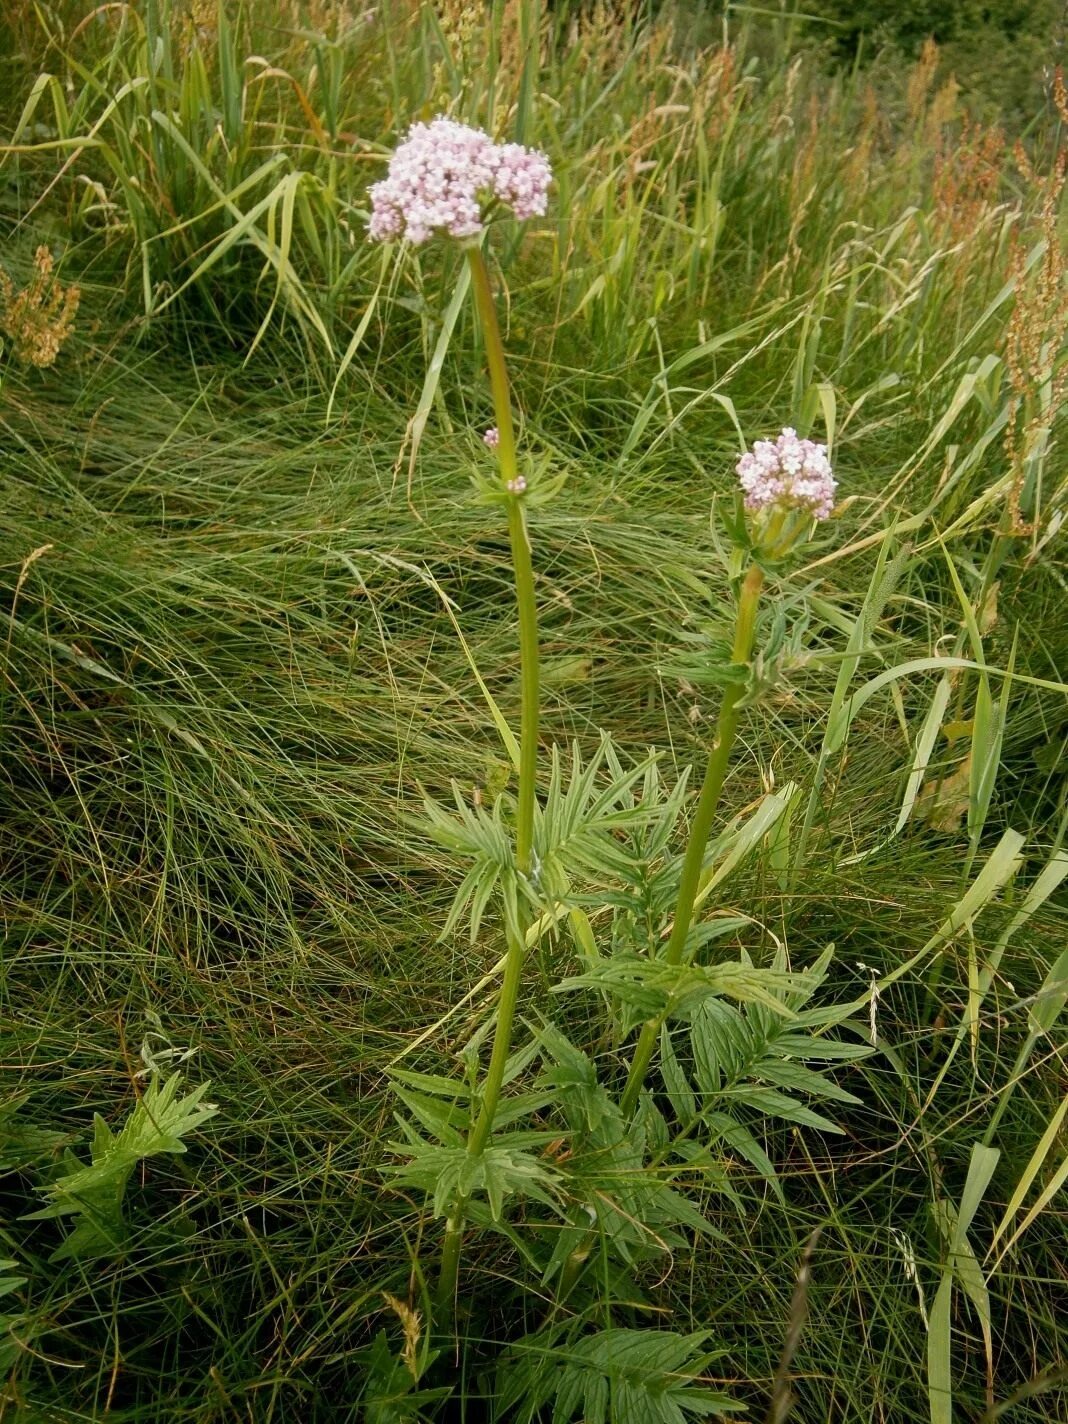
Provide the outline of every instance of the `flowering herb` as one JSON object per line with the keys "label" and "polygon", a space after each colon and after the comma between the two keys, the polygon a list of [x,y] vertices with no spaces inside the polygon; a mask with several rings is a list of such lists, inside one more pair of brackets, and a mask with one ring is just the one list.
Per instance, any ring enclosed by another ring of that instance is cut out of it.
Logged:
{"label": "flowering herb", "polygon": [[[566,791],[557,749],[545,798],[539,798],[539,643],[536,591],[527,509],[552,489],[531,467],[531,480],[520,471],[506,358],[483,241],[488,219],[502,206],[520,219],[545,213],[551,171],[545,155],[516,144],[496,144],[486,133],[444,117],[413,126],[390,160],[387,177],[371,187],[370,238],[421,244],[435,237],[457,241],[464,247],[493,400],[495,422],[480,437],[495,456],[499,479],[491,492],[506,510],[515,586],[520,673],[520,736],[502,728],[518,774],[515,800],[502,794],[490,812],[460,807],[459,821],[428,800],[431,835],[475,862],[458,890],[447,930],[469,909],[473,937],[494,891],[499,895],[506,948],[486,1067],[461,1085],[432,1076],[399,1074],[403,1099],[418,1121],[402,1120],[404,1140],[391,1144],[406,1161],[392,1171],[400,1182],[426,1192],[446,1221],[433,1306],[435,1332],[448,1332],[453,1324],[465,1234],[477,1210],[499,1224],[506,1196],[520,1194],[564,1216],[545,1279],[558,1278],[558,1299],[565,1302],[586,1266],[599,1217],[581,1194],[569,1203],[560,1166],[534,1148],[544,1145],[546,1133],[514,1127],[521,1098],[500,1102],[513,1060],[512,1039],[531,944],[539,939],[539,920],[557,921],[569,895],[570,875],[597,864],[598,874],[612,876],[631,863],[619,841],[628,819],[643,827],[650,810],[632,792],[642,768],[624,769],[606,739],[605,765],[613,775],[612,790],[596,789],[597,766],[582,772],[577,747]],[[692,931],[721,793],[741,717],[759,683],[759,656],[754,658],[765,571],[831,512],[836,485],[824,449],[787,428],[776,441],[761,441],[737,464],[751,529],[739,522],[731,532],[737,566],[735,634],[716,726],[678,875],[672,919],[655,930],[644,954],[626,965],[603,960],[604,972],[650,976],[639,1012],[618,1001],[627,1031],[642,1024],[619,1103],[597,1088],[598,1153],[645,1137],[637,1126],[645,1080],[677,1000],[674,987],[661,997],[653,982],[684,983],[694,952]],[[691,991],[703,997],[769,997],[801,983],[781,965],[768,969],[741,962],[693,970]],[[582,1084],[596,1069],[556,1028],[544,1026],[541,1055]],[[700,1221],[665,1184],[667,1218],[700,1229]],[[578,936],[594,937],[588,918],[577,904],[567,907]],[[557,986],[560,990],[602,982],[581,976]],[[564,844],[582,844],[578,859],[569,863]],[[574,1130],[578,1146],[595,1138],[581,1126]],[[669,839],[681,796],[664,827]],[[437,1093],[454,1100],[444,1108]]]}
{"label": "flowering herb", "polygon": [[390,159],[387,177],[371,187],[372,213],[367,230],[372,240],[402,239],[418,245],[437,235],[466,240],[481,237],[490,208],[496,203],[508,206],[518,220],[545,214],[552,173],[546,155],[515,143],[496,144],[486,132],[440,116],[429,123],[415,123]]}
{"label": "flowering herb", "polygon": [[[775,441],[758,440],[736,465],[746,508],[753,517],[755,546],[739,586],[730,671],[717,718],[716,728],[681,870],[672,931],[661,958],[672,966],[684,962],[704,865],[705,851],[713,828],[743,705],[755,688],[754,650],[760,599],[765,577],[761,559],[778,559],[804,538],[813,521],[828,518],[837,486],[824,446],[800,437],[788,426]],[[651,1019],[645,1024],[634,1052],[621,1104],[625,1112],[634,1114],[659,1037],[663,1019]]]}
{"label": "flowering herb", "polygon": [[[506,503],[516,591],[521,672],[521,718],[517,793],[514,826],[514,870],[523,880],[533,873],[539,709],[539,651],[536,602],[529,536],[522,507],[528,481],[518,468],[509,380],[490,276],[481,246],[486,221],[497,205],[508,207],[518,220],[545,213],[552,174],[546,155],[514,143],[499,144],[482,131],[443,117],[414,125],[390,159],[387,177],[370,188],[372,212],[367,231],[372,240],[400,239],[419,245],[434,237],[457,239],[465,247],[475,305],[483,332],[496,424],[483,433],[484,443],[495,452]],[[485,1171],[508,1057],[526,954],[527,907],[516,904],[515,915],[505,917],[508,946],[489,1063],[462,1151],[464,1179],[474,1183]],[[438,1309],[444,1320],[450,1317],[456,1293],[462,1241],[470,1190],[459,1187],[450,1201],[437,1290]],[[419,1172],[418,1161],[407,1170]]]}
{"label": "flowering herb", "polygon": [[753,513],[769,509],[807,511],[817,520],[824,520],[831,514],[837,485],[828,459],[826,446],[798,436],[796,430],[787,426],[776,440],[759,440],[738,461],[736,469],[744,493],[746,508]]}

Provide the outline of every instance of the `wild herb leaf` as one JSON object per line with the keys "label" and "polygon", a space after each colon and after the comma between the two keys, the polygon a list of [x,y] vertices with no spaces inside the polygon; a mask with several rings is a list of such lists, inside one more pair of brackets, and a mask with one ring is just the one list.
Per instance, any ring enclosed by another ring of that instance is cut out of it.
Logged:
{"label": "wild herb leaf", "polygon": [[501,1220],[506,1198],[517,1195],[555,1208],[560,1196],[560,1174],[552,1168],[547,1157],[533,1155],[529,1148],[546,1146],[554,1140],[554,1133],[528,1131],[495,1138],[481,1155],[470,1154],[462,1143],[453,1146],[430,1143],[414,1138],[405,1143],[391,1142],[391,1151],[408,1156],[409,1160],[398,1166],[387,1169],[388,1177],[402,1185],[418,1187],[431,1198],[435,1216],[448,1216],[457,1203],[477,1195],[485,1195],[493,1221]]}
{"label": "wild herb leaf", "polygon": [[[6,1373],[29,1346],[38,1329],[34,1317],[24,1312],[0,1307],[0,1372]],[[0,1259],[0,1298],[9,1297],[29,1283],[27,1277],[18,1273],[19,1262],[9,1259]]]}
{"label": "wild herb leaf", "polygon": [[118,1134],[113,1132],[99,1114],[95,1115],[90,1165],[83,1165],[72,1151],[65,1154],[64,1163],[66,1170],[42,1190],[48,1204],[25,1219],[38,1220],[70,1216],[77,1218],[73,1230],[52,1256],[53,1261],[68,1258],[89,1259],[121,1250],[127,1233],[122,1204],[129,1179],[140,1162],[159,1154],[183,1154],[188,1149],[184,1140],[217,1113],[217,1106],[203,1101],[210,1085],[205,1083],[179,1098],[180,1073],[164,1081],[153,1077]]}
{"label": "wild herb leaf", "polygon": [[498,797],[490,812],[482,807],[471,807],[464,800],[459,787],[454,785],[455,814],[451,814],[431,798],[425,798],[424,805],[428,832],[437,843],[473,863],[457,891],[440,937],[445,940],[467,916],[471,943],[476,941],[484,914],[495,892],[499,894],[506,925],[513,938],[521,936],[519,920],[519,897],[521,893],[532,899],[528,889],[517,874],[511,834],[504,821],[504,797]]}
{"label": "wild herb leaf", "polygon": [[657,1017],[687,1018],[709,998],[728,997],[744,1002],[758,1002],[788,1019],[793,1014],[784,998],[785,992],[802,990],[806,983],[804,976],[732,961],[710,966],[672,965],[660,960],[651,960],[623,953],[589,968],[586,973],[563,980],[553,991],[563,993],[587,988],[607,990],[626,1010],[625,1021],[629,1026]]}
{"label": "wild herb leaf", "polygon": [[583,1424],[684,1424],[689,1417],[707,1418],[743,1410],[744,1406],[702,1380],[702,1375],[718,1354],[703,1350],[709,1332],[686,1335],[660,1330],[609,1329],[567,1340],[554,1333],[528,1337],[514,1345],[497,1376],[503,1382],[495,1418],[504,1420],[504,1408],[516,1410],[515,1417],[524,1424],[531,1424],[551,1404],[551,1424],[567,1424],[579,1418]]}
{"label": "wild herb leaf", "polygon": [[0,1105],[0,1174],[15,1171],[23,1171],[44,1165],[68,1139],[66,1134],[40,1128],[27,1119],[24,1109],[31,1099],[29,1093],[23,1093]]}

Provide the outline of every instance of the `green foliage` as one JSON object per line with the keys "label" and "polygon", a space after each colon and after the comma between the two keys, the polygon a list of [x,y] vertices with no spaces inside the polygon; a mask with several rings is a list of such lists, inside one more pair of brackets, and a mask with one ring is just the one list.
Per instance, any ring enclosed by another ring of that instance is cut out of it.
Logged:
{"label": "green foliage", "polygon": [[832,19],[844,43],[855,44],[860,35],[892,39],[916,52],[928,36],[941,45],[959,40],[977,29],[1008,44],[1028,35],[1049,39],[1056,36],[1058,20],[1064,18],[1053,0],[965,0],[858,0],[816,0],[808,9]]}
{"label": "green foliage", "polygon": [[690,1017],[703,1004],[716,997],[731,997],[738,1000],[763,1003],[776,1012],[788,1015],[789,1011],[780,993],[785,990],[802,988],[806,982],[802,976],[756,968],[743,962],[726,962],[712,966],[672,965],[635,956],[620,955],[595,966],[585,974],[564,980],[556,987],[560,993],[582,988],[603,988],[628,1010],[627,1027],[652,1018]]}
{"label": "green foliage", "polygon": [[842,1126],[807,1104],[812,1101],[857,1105],[861,1100],[809,1064],[858,1061],[873,1052],[867,1044],[844,1042],[826,1037],[828,1027],[840,1021],[843,1015],[817,1008],[796,1012],[788,1019],[756,1003],[743,1013],[728,1004],[711,999],[704,1001],[690,1023],[687,1067],[680,1063],[667,1024],[662,1031],[665,1088],[680,1127],[688,1134],[698,1122],[708,1131],[710,1147],[721,1143],[750,1163],[781,1194],[775,1170],[758,1138],[762,1125],[779,1120],[826,1132],[842,1132]]}
{"label": "green foliage", "polygon": [[[141,297],[146,317],[162,311],[190,292],[197,294],[220,333],[240,319],[234,288],[247,282],[261,292],[253,348],[277,314],[289,313],[307,340],[333,353],[328,321],[359,267],[370,260],[357,240],[358,216],[348,178],[351,170],[329,155],[338,144],[343,60],[339,40],[319,34],[305,47],[305,72],[295,75],[255,54],[244,17],[223,3],[204,25],[170,0],[150,0],[113,23],[107,13],[74,28],[69,49],[53,57],[64,73],[40,72],[14,126],[8,151],[30,167],[41,153],[67,155],[60,172],[67,181],[68,223],[78,237],[100,231],[108,244],[125,250],[128,279]],[[303,114],[310,130],[307,143],[292,147],[286,139],[290,104]]]}
{"label": "green foliage", "polygon": [[[548,786],[537,817],[535,834],[536,882],[548,902],[567,896],[575,876],[602,884],[628,874],[633,860],[618,838],[640,825],[655,809],[635,800],[633,787],[649,775],[650,762],[640,763],[624,770],[609,738],[602,732],[598,752],[584,768],[579,743],[572,744],[570,778],[565,786],[559,747],[552,748]],[[603,762],[608,775],[605,784],[597,785]]]}
{"label": "green foliage", "polygon": [[455,817],[430,798],[424,801],[428,832],[436,842],[460,857],[474,862],[458,889],[442,932],[442,938],[448,937],[467,914],[471,943],[476,941],[484,913],[496,891],[500,895],[504,919],[511,935],[519,936],[519,891],[530,894],[527,884],[519,879],[515,868],[513,844],[504,820],[504,799],[498,796],[491,811],[467,805],[458,787],[454,787]]}
{"label": "green foliage", "polygon": [[202,1101],[210,1085],[205,1083],[179,1098],[180,1075],[176,1073],[164,1082],[153,1076],[122,1128],[115,1134],[99,1114],[95,1114],[90,1165],[83,1165],[71,1150],[64,1155],[63,1170],[43,1191],[49,1202],[44,1208],[27,1216],[28,1220],[74,1217],[73,1229],[52,1255],[53,1260],[75,1259],[84,1260],[115,1254],[123,1249],[128,1231],[122,1205],[129,1180],[140,1163],[159,1154],[184,1154],[188,1148],[183,1140],[217,1113],[217,1106]]}
{"label": "green foliage", "polygon": [[928,1373],[932,1424],[950,1424],[953,1417],[953,1396],[950,1329],[953,1286],[957,1285],[969,1298],[979,1319],[984,1346],[989,1393],[992,1393],[993,1356],[990,1300],[986,1282],[968,1237],[968,1232],[1001,1156],[998,1151],[977,1144],[973,1147],[959,1209],[950,1202],[939,1198],[934,1204],[935,1218],[948,1253],[948,1262],[933,1302],[928,1330]]}
{"label": "green foliage", "polygon": [[527,1149],[548,1144],[553,1138],[553,1133],[519,1132],[498,1136],[492,1145],[479,1155],[471,1155],[462,1143],[450,1146],[422,1142],[409,1128],[406,1132],[407,1141],[390,1143],[394,1152],[410,1154],[410,1160],[389,1173],[400,1185],[419,1187],[432,1198],[434,1215],[446,1217],[457,1203],[473,1196],[486,1196],[492,1221],[499,1222],[502,1218],[505,1198],[518,1195],[552,1206],[559,1177]]}
{"label": "green foliage", "polygon": [[565,779],[559,747],[552,748],[550,776],[546,794],[536,811],[533,865],[530,877],[518,877],[514,864],[514,851],[505,814],[511,798],[497,797],[491,810],[466,805],[459,787],[454,785],[455,816],[428,797],[424,802],[428,832],[439,845],[474,863],[458,889],[441,935],[446,939],[466,916],[469,922],[471,942],[475,942],[487,906],[495,893],[500,895],[506,925],[513,936],[520,936],[519,895],[534,909],[552,912],[557,903],[571,897],[573,877],[600,882],[630,873],[633,860],[617,836],[647,819],[652,811],[635,801],[632,788],[644,778],[649,788],[651,761],[624,770],[608,738],[602,734],[598,752],[585,766],[578,742],[572,745],[570,775]]}
{"label": "green foliage", "polygon": [[[0,1105],[0,1192],[6,1192],[13,1184],[3,1179],[15,1173],[27,1175],[48,1169],[55,1154],[68,1137],[64,1134],[36,1126],[25,1110],[31,1099],[29,1093],[21,1093]],[[32,1352],[37,1336],[45,1330],[42,1315],[25,1307],[26,1289],[31,1283],[24,1261],[0,1258],[0,1376],[4,1376]],[[0,1241],[5,1249],[10,1249],[13,1237],[0,1227]]]}
{"label": "green foliage", "polygon": [[868,56],[881,46],[892,45],[915,58],[926,40],[932,39],[940,46],[942,73],[954,75],[970,96],[992,109],[998,107],[1019,121],[1041,96],[1045,69],[1063,51],[1066,35],[1064,7],[1056,0],[899,0],[809,0],[797,8],[828,23],[811,26],[813,34],[826,39],[844,57]]}
{"label": "green foliage", "polygon": [[495,1419],[513,1418],[521,1424],[543,1418],[555,1424],[581,1419],[584,1424],[684,1424],[688,1418],[713,1418],[738,1411],[743,1407],[701,1380],[701,1375],[720,1354],[701,1350],[708,1338],[707,1331],[682,1336],[671,1331],[611,1329],[575,1338],[561,1338],[561,1331],[549,1332],[520,1341],[501,1369],[504,1380],[501,1403],[505,1410],[518,1406],[515,1415],[498,1410]]}
{"label": "green foliage", "polygon": [[[670,1144],[666,1124],[648,1097],[635,1120],[628,1122],[615,1100],[599,1080],[594,1062],[555,1028],[547,1024],[538,1034],[545,1061],[543,1079],[553,1090],[552,1096],[566,1123],[569,1149],[566,1171],[566,1191],[577,1206],[566,1229],[555,1231],[552,1252],[544,1266],[544,1281],[567,1277],[575,1262],[584,1262],[595,1244],[607,1259],[631,1271],[642,1262],[688,1246],[694,1238],[723,1236],[686,1195],[671,1186],[673,1173],[660,1165]],[[722,1168],[712,1160],[702,1164],[702,1184],[736,1200]],[[631,1296],[641,1291],[633,1277],[625,1279]]]}
{"label": "green foliage", "polygon": [[[23,1106],[1,1126],[6,1296],[4,1412],[178,1424],[220,1415],[393,1423],[481,1415],[552,1420],[565,1365],[612,1415],[612,1378],[571,1353],[711,1331],[668,1375],[690,1400],[722,1388],[756,1420],[792,1392],[798,1424],[929,1417],[931,1364],[952,1387],[954,1417],[981,1419],[990,1407],[973,1253],[989,1296],[996,1411],[1028,1424],[1065,1414],[1065,1324],[1055,1263],[1065,1257],[1063,1128],[1065,774],[1058,439],[1051,438],[1033,538],[1009,541],[985,597],[984,573],[1005,500],[1005,331],[1016,303],[1010,248],[1036,249],[1042,196],[1010,159],[961,122],[993,58],[1014,110],[989,116],[1024,137],[1041,179],[1056,133],[1035,97],[1025,36],[1007,50],[978,25],[948,42],[936,70],[910,70],[894,47],[855,71],[791,49],[802,29],[736,8],[701,37],[682,7],[640,26],[596,6],[523,51],[534,7],[501,7],[466,40],[428,8],[386,3],[348,30],[336,5],[233,6],[185,52],[188,6],[156,7],[170,37],[147,43],[148,9],[16,4],[0,16],[5,134],[0,193],[4,267],[17,278],[42,240],[84,292],[76,332],[51,372],[5,371],[0,416],[0,885],[2,1061]],[[514,1057],[494,1126],[490,1180],[469,1180],[455,1150],[479,1105],[473,1070],[492,1022],[497,921],[512,860],[509,754],[490,743],[517,720],[513,610],[497,507],[470,499],[472,454],[490,409],[454,264],[435,248],[395,258],[362,245],[364,194],[398,128],[451,100],[455,114],[549,149],[559,179],[548,219],[493,238],[525,445],[543,476],[529,518],[546,649],[539,872],[507,892],[533,916],[520,1010],[530,1039]],[[682,979],[656,980],[694,788],[685,768],[707,750],[731,605],[708,508],[728,500],[738,445],[788,422],[831,442],[845,505],[806,566],[768,577],[779,649],[743,718]],[[163,1002],[177,1042],[197,1044],[229,1106],[188,1192],[154,1169],[98,1204],[119,1250],[47,1260],[65,1220],[82,1235],[92,1212],[25,1222],[29,1193],[89,1171],[86,1156],[52,1169],[87,1101],[101,1102],[138,1004]],[[427,1294],[442,1166],[471,1200],[459,1345],[435,1362]],[[620,1113],[627,1016],[627,994],[670,1016],[633,1122]],[[931,825],[930,794],[974,746],[962,822]],[[960,1240],[972,1150],[984,1135],[999,1165]],[[382,1327],[384,1290],[423,1316],[412,1351]],[[424,790],[451,828],[438,840],[411,827]],[[455,886],[474,865],[482,877],[440,941]],[[824,1225],[806,1269],[807,1314],[795,1311],[802,1244]],[[969,91],[952,103],[939,86],[952,69]],[[477,895],[485,898],[475,946],[465,935]],[[817,989],[810,968],[838,946]]]}
{"label": "green foliage", "polygon": [[0,1105],[0,1175],[35,1168],[46,1162],[53,1153],[67,1140],[64,1134],[39,1127],[29,1119],[25,1110],[31,1099],[30,1093],[21,1093]]}
{"label": "green foliage", "polygon": [[365,1424],[413,1424],[429,1416],[422,1409],[448,1397],[451,1392],[448,1387],[419,1387],[422,1376],[437,1358],[437,1352],[424,1350],[417,1363],[410,1357],[397,1357],[392,1354],[386,1332],[379,1331],[362,1361],[365,1374],[365,1381],[359,1400]]}
{"label": "green foliage", "polygon": [[31,1342],[34,1331],[32,1317],[18,1309],[18,1301],[9,1299],[27,1285],[27,1277],[18,1273],[18,1261],[0,1259],[0,1300],[5,1302],[0,1308],[0,1374],[6,1374],[18,1359],[20,1351]]}

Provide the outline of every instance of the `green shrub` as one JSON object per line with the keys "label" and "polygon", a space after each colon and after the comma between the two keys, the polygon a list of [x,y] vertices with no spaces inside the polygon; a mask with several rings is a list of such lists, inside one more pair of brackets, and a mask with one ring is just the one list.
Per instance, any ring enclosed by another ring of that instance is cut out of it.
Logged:
{"label": "green shrub", "polygon": [[841,45],[855,49],[864,35],[894,42],[908,53],[915,54],[929,36],[942,46],[962,40],[980,31],[1013,42],[1026,36],[1040,37],[1047,43],[1064,20],[1064,6],[1057,0],[994,0],[994,4],[977,0],[884,0],[817,0],[801,8],[835,23]]}
{"label": "green shrub", "polygon": [[[799,7],[833,26],[832,47],[839,57],[851,60],[889,45],[914,58],[929,38],[940,45],[944,69],[954,74],[966,94],[983,107],[1000,109],[1009,119],[1025,123],[1040,101],[1049,70],[1063,58],[1068,22],[1068,12],[1061,0],[899,0],[815,0]],[[813,28],[825,33],[822,22]]]}

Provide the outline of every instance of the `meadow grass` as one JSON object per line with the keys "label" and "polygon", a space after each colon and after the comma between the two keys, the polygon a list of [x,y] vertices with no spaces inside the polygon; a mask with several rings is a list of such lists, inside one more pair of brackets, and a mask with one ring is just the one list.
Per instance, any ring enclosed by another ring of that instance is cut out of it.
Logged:
{"label": "meadow grass", "polygon": [[[928,943],[1010,831],[1024,838],[1014,878],[877,1002],[878,1052],[840,1075],[861,1101],[839,1137],[770,1124],[763,1138],[783,1191],[736,1157],[726,1168],[743,1204],[694,1188],[722,1236],[645,1280],[636,1320],[713,1333],[716,1375],[756,1418],[896,1422],[931,1418],[929,1338],[946,1328],[956,1418],[1052,1421],[1067,1408],[1063,1201],[1054,1194],[988,1276],[993,1373],[959,1263],[945,1328],[934,1306],[951,1258],[937,1212],[959,1204],[994,1110],[1001,1157],[968,1233],[980,1263],[1049,1123],[1055,1124],[1012,1229],[1064,1159],[1062,981],[1042,986],[1066,943],[1056,875],[1067,832],[1064,579],[1055,537],[1065,484],[1051,388],[1032,391],[1032,443],[1013,454],[1007,332],[1040,271],[1060,125],[1053,107],[1026,134],[1029,169],[1013,161],[1010,141],[971,126],[932,53],[910,72],[836,73],[744,14],[724,31],[680,10],[646,23],[595,9],[582,18],[495,3],[489,24],[456,6],[358,5],[168,7],[125,8],[12,6],[6,16],[2,266],[21,284],[42,241],[83,291],[75,331],[50,369],[24,368],[8,341],[0,390],[2,1061],[12,1117],[84,1151],[96,1111],[117,1127],[133,1104],[143,1052],[194,1049],[182,1071],[220,1106],[183,1155],[148,1161],[127,1190],[131,1240],[112,1260],[49,1262],[63,1228],[25,1220],[51,1170],[43,1157],[4,1175],[0,1250],[26,1282],[3,1300],[17,1345],[0,1401],[5,1421],[360,1420],[372,1335],[403,1333],[385,1295],[419,1303],[430,1220],[422,1202],[388,1186],[391,1064],[444,1072],[492,1008],[500,936],[439,938],[456,877],[417,819],[422,792],[490,799],[511,775],[471,664],[514,725],[519,695],[508,540],[469,484],[491,408],[472,316],[447,310],[461,261],[443,249],[387,256],[363,243],[366,184],[408,119],[440,108],[547,149],[559,178],[549,217],[494,242],[524,440],[566,483],[555,504],[532,515],[544,662],[543,740],[662,750],[668,770],[696,760],[717,708],[687,639],[729,640],[731,608],[710,519],[742,442],[786,424],[832,433],[841,512],[768,603],[809,613],[788,687],[747,714],[723,797],[731,817],[793,779],[810,809],[806,857],[791,883],[769,849],[744,861],[717,894],[803,964],[834,942],[834,994],[854,999]],[[519,1248],[476,1238],[468,1251],[458,1388],[437,1418],[489,1418],[493,1359],[549,1306],[522,1289]],[[850,629],[871,614],[846,694],[888,668],[929,660],[857,708],[838,702],[848,739],[826,740]],[[547,1013],[549,979],[574,971],[575,949],[564,934],[540,951],[523,1014]],[[973,652],[994,675],[954,674],[938,719],[939,653]],[[982,740],[977,698],[1005,693],[1005,722]],[[560,1010],[611,1065],[593,1009]],[[960,765],[992,747],[996,778],[983,795]],[[890,551],[895,581],[866,595],[879,550]],[[926,794],[909,774],[929,725]],[[1027,1051],[1030,1016],[1045,1003],[1055,1016]],[[1016,489],[1027,531],[1004,523]],[[1027,900],[1047,866],[1049,898]],[[795,1287],[810,1243],[807,1296]]]}

